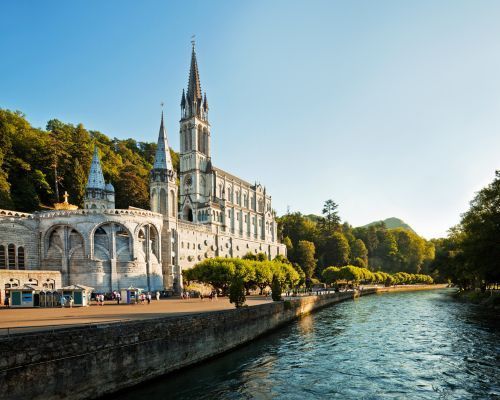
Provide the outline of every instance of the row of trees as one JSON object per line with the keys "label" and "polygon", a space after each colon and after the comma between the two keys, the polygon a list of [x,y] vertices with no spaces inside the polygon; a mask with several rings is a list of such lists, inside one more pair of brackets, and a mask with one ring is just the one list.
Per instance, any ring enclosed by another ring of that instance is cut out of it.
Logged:
{"label": "row of trees", "polygon": [[281,289],[292,288],[305,283],[304,277],[291,264],[281,261],[281,259],[270,261],[263,261],[234,258],[223,258],[217,257],[215,258],[207,259],[197,264],[192,268],[183,271],[183,277],[187,282],[192,281],[209,284],[216,290],[224,295],[228,294],[231,283],[236,280],[241,281],[247,294],[252,289],[259,288],[262,295],[264,288],[273,286],[273,281],[278,281]]}
{"label": "row of trees", "polygon": [[[68,192],[72,203],[82,207],[83,199],[94,145],[99,146],[105,178],[114,185],[116,193],[116,206],[123,209],[132,206],[149,208],[149,173],[154,159],[156,144],[152,143],[138,142],[132,139],[122,140],[112,139],[97,131],[89,131],[81,124],[73,125],[54,119],[48,122],[45,130],[32,127],[21,112],[16,112],[0,109],[0,208],[12,209],[29,212],[41,209],[61,201],[64,190]],[[178,168],[178,155],[172,151],[174,166]]]}
{"label": "row of trees", "polygon": [[431,276],[423,274],[411,274],[404,272],[400,272],[393,274],[387,273],[382,271],[374,272],[366,268],[362,268],[350,265],[342,267],[328,267],[323,271],[322,276],[325,283],[330,284],[335,284],[344,281],[348,283],[381,283],[387,286],[398,284],[433,284],[433,279]]}
{"label": "row of trees", "polygon": [[401,228],[388,229],[383,222],[366,227],[354,228],[346,222],[342,224],[337,212],[337,206],[332,200],[328,200],[325,204],[322,217],[312,215],[306,216],[298,212],[286,214],[278,219],[280,233],[287,248],[289,260],[301,266],[308,278],[321,277],[322,271],[328,266],[334,265],[339,267],[349,265],[394,273],[400,271],[416,274],[431,272],[430,266],[434,256],[434,243],[426,240],[409,229]]}
{"label": "row of trees", "polygon": [[448,237],[434,240],[434,244],[436,248],[436,257],[432,267],[443,277],[457,284],[463,290],[479,288],[484,291],[489,287],[498,286],[500,282],[500,171],[496,171],[494,181],[478,192],[470,204],[469,210],[463,214],[460,223],[456,226],[450,229]]}

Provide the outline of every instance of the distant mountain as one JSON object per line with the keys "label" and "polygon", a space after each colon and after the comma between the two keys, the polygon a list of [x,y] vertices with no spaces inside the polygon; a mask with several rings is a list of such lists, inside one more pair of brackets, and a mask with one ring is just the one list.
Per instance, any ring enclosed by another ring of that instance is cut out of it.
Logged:
{"label": "distant mountain", "polygon": [[375,221],[363,226],[363,227],[367,227],[378,224],[383,222],[388,229],[398,228],[402,228],[415,232],[411,227],[402,220],[398,218],[392,217],[384,220],[376,221]]}

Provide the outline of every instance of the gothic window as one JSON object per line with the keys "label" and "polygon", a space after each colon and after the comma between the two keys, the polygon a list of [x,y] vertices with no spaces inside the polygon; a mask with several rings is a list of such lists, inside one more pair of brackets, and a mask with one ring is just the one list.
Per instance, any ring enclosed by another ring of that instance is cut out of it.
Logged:
{"label": "gothic window", "polygon": [[25,254],[24,247],[19,247],[18,250],[18,269],[23,270],[25,269]]}
{"label": "gothic window", "polygon": [[95,231],[95,235],[106,235],[106,234],[105,230],[101,227],[100,227]]}
{"label": "gothic window", "polygon": [[245,193],[244,195],[243,206],[248,208],[248,195]]}
{"label": "gothic window", "polygon": [[7,265],[6,259],[6,255],[5,246],[1,245],[0,246],[0,269],[6,269]]}
{"label": "gothic window", "polygon": [[262,199],[261,199],[259,199],[258,204],[258,212],[263,212],[263,206],[264,208],[263,201]]}
{"label": "gothic window", "polygon": [[8,247],[8,268],[11,269],[15,269],[16,264],[15,257],[15,253],[16,253],[14,244],[9,244]]}
{"label": "gothic window", "polygon": [[203,134],[204,144],[203,149],[204,147],[204,153],[208,155],[208,130],[205,128],[204,127]]}
{"label": "gothic window", "polygon": [[235,193],[235,200],[236,204],[240,205],[240,193],[237,189]]}
{"label": "gothic window", "polygon": [[200,126],[198,126],[198,151],[203,152],[203,134],[202,127]]}

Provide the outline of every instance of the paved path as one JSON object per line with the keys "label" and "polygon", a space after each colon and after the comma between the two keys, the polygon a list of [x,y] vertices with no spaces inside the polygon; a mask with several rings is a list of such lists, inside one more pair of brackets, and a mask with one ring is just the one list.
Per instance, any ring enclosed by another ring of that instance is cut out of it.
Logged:
{"label": "paved path", "polygon": [[[88,307],[60,308],[30,308],[24,309],[0,308],[0,336],[4,334],[61,328],[75,325],[95,323],[109,323],[133,320],[138,320],[195,313],[215,311],[234,308],[234,305],[229,303],[228,298],[219,298],[218,300],[198,299],[183,300],[179,299],[170,299],[152,300],[151,304],[128,305],[124,304],[118,305],[114,302],[109,301],[103,306],[92,305]],[[272,301],[262,296],[247,296],[247,305],[252,306]]]}

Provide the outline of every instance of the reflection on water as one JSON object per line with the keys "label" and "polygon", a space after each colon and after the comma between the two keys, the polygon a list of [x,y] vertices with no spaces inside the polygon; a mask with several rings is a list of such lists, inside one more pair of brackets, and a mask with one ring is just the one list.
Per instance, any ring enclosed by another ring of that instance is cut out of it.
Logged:
{"label": "reflection on water", "polygon": [[483,399],[500,397],[500,319],[477,306],[456,302],[448,296],[449,291],[443,290],[369,296],[330,307],[308,316],[274,333],[213,361],[162,378],[119,394],[119,399],[255,399],[310,399],[335,397],[353,399],[401,398],[424,399]]}

